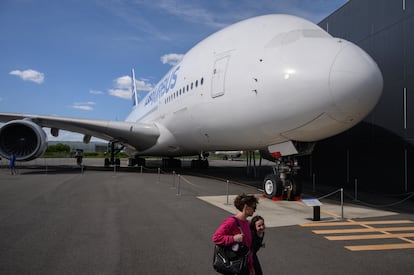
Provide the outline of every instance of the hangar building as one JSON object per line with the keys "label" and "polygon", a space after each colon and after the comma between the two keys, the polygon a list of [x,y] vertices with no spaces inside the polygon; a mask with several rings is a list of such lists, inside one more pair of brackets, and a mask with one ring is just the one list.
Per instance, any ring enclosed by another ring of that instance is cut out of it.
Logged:
{"label": "hangar building", "polygon": [[351,0],[319,23],[319,26],[326,30],[335,37],[343,38],[356,44],[365,50],[378,64],[382,72],[384,80],[383,94],[378,104],[373,111],[363,122],[346,132],[318,143],[310,159],[304,160],[303,169],[308,178],[313,178],[315,182],[352,189],[357,181],[358,190],[367,190],[375,192],[399,194],[414,191],[414,121],[414,0]]}

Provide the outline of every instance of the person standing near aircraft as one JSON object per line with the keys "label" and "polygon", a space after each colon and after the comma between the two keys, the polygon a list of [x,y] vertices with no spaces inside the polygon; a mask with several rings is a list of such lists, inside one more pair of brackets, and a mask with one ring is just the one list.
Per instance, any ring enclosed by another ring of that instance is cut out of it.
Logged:
{"label": "person standing near aircraft", "polygon": [[252,219],[250,223],[250,228],[252,236],[252,243],[251,250],[253,258],[255,275],[263,275],[263,273],[261,267],[260,262],[257,255],[258,250],[262,247],[264,247],[263,238],[264,240],[265,226],[264,220],[261,216],[257,215],[252,218]]}
{"label": "person standing near aircraft", "polygon": [[[234,245],[241,243],[251,249],[252,242],[249,222],[247,218],[252,216],[256,209],[258,203],[258,199],[253,195],[249,195],[243,194],[236,197],[234,201],[234,205],[239,212],[235,215],[231,217],[226,218],[221,224],[213,235],[212,240],[215,244],[227,246]],[[245,270],[238,274],[242,275],[253,275],[254,273],[253,258],[251,253],[249,253],[248,258],[248,262]]]}
{"label": "person standing near aircraft", "polygon": [[11,174],[12,175],[16,175],[15,166],[15,156],[13,152],[12,151],[9,161],[9,166]]}

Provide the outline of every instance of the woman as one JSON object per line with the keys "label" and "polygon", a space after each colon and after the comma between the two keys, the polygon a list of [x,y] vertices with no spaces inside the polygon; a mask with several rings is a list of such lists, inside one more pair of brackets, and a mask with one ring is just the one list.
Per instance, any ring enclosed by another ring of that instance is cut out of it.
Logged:
{"label": "woman", "polygon": [[[255,212],[258,201],[254,195],[249,195],[243,194],[236,197],[234,201],[234,205],[239,212],[235,215],[231,217],[225,219],[218,228],[214,234],[212,238],[213,242],[218,245],[230,246],[238,243],[242,243],[250,249],[252,242],[249,222],[247,218],[252,216]],[[239,275],[249,275],[254,273],[253,259],[251,253],[249,253],[248,258],[248,262],[246,268]],[[238,227],[237,222],[239,225]]]}
{"label": "woman", "polygon": [[253,259],[254,265],[255,275],[261,275],[263,274],[259,260],[257,256],[257,254],[258,250],[262,247],[264,247],[263,238],[264,240],[265,226],[264,220],[260,215],[259,217],[258,215],[253,217],[250,223],[250,227],[252,236],[252,244],[251,248]]}

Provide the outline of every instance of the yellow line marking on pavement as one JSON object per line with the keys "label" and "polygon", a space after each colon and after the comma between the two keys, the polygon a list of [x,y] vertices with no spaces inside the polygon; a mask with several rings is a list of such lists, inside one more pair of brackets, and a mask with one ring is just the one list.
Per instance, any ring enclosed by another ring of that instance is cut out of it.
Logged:
{"label": "yellow line marking on pavement", "polygon": [[[372,227],[367,224],[363,224],[362,226],[367,228],[374,229],[381,229],[383,230],[379,230],[377,231],[386,235],[389,235],[393,233],[388,233],[394,231],[392,230],[384,230],[384,228],[378,228]],[[401,240],[409,243],[414,244],[414,241],[410,239],[404,238],[406,237],[400,237],[402,238],[398,238]],[[405,230],[406,227],[402,227],[403,230],[400,231],[406,231]],[[410,231],[410,229],[407,229],[407,231]],[[352,221],[351,219],[350,221]],[[397,230],[399,231],[401,230]]]}
{"label": "yellow line marking on pavement", "polygon": [[382,250],[401,249],[412,249],[414,248],[414,244],[408,243],[410,244],[389,244],[371,245],[351,246],[345,246],[345,248],[351,251],[369,251]]}
{"label": "yellow line marking on pavement", "polygon": [[379,221],[369,221],[361,222],[349,220],[350,221],[342,222],[330,222],[312,223],[300,224],[300,226],[305,227],[314,227],[335,226],[346,226],[351,225],[349,226],[356,225],[368,225],[389,224],[403,224],[414,223],[414,221],[406,220],[399,220],[391,221],[393,220]]}
{"label": "yellow line marking on pavement", "polygon": [[[356,221],[349,219],[350,220],[339,222],[329,222],[311,223],[299,224],[303,227],[328,227],[353,226],[361,228],[332,229],[312,230],[313,233],[318,234],[323,234],[327,235],[332,234],[351,234],[349,235],[323,236],[328,240],[335,241],[373,240],[374,239],[398,239],[405,242],[400,244],[382,244],[368,245],[346,246],[344,247],[351,251],[369,251],[380,250],[403,249],[414,249],[414,240],[408,239],[414,237],[414,233],[409,231],[414,231],[414,227],[410,226],[400,227],[397,226],[393,227],[374,227],[374,225],[393,225],[412,224],[414,221],[408,220],[394,220],[372,221]],[[358,234],[361,233],[371,233],[373,232],[377,234]],[[391,232],[401,232],[395,234]],[[354,233],[358,235],[350,235]]]}
{"label": "yellow line marking on pavement", "polygon": [[387,228],[373,228],[353,229],[344,229],[324,230],[314,230],[312,231],[316,234],[329,234],[348,233],[360,233],[379,232],[385,232],[404,231],[414,231],[414,227],[389,227]]}
{"label": "yellow line marking on pavement", "polygon": [[403,233],[401,234],[373,234],[367,235],[369,234],[361,235],[352,235],[332,236],[325,236],[326,239],[333,241],[338,241],[355,240],[374,239],[386,239],[399,238],[414,237],[414,233]]}
{"label": "yellow line marking on pavement", "polygon": [[331,216],[335,218],[339,218],[342,217],[332,212],[322,209],[319,211],[327,215]]}

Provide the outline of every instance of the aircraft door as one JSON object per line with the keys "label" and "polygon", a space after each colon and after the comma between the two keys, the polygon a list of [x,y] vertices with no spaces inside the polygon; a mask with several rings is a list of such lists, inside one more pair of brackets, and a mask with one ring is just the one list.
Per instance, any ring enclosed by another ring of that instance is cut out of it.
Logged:
{"label": "aircraft door", "polygon": [[225,56],[216,60],[214,66],[212,78],[211,93],[211,97],[213,98],[218,97],[224,95],[225,91],[225,79],[228,61],[229,60],[229,56]]}

